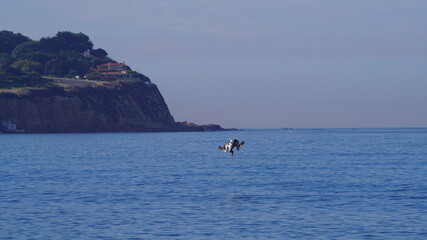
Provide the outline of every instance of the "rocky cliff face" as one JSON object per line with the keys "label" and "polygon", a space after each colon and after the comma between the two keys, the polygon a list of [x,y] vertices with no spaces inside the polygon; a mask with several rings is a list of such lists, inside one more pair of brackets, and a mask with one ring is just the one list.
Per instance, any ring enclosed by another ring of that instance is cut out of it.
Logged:
{"label": "rocky cliff face", "polygon": [[16,93],[0,93],[0,121],[9,121],[14,121],[19,129],[23,129],[28,133],[82,132],[103,132],[152,131],[175,131],[179,129],[156,85],[148,82],[136,81],[120,81],[101,86],[91,86],[74,88],[50,87],[45,89],[31,90],[26,90]]}

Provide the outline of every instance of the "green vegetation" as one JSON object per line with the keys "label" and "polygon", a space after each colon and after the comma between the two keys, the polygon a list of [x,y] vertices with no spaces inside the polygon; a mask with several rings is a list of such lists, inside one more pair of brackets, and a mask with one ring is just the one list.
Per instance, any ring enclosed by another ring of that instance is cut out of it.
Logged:
{"label": "green vegetation", "polygon": [[39,75],[35,74],[19,74],[1,73],[0,76],[0,89],[4,88],[7,89],[15,88],[36,87],[43,87],[47,86],[51,83]]}
{"label": "green vegetation", "polygon": [[[55,36],[42,38],[38,41],[33,40],[19,33],[14,33],[10,31],[0,31],[0,88],[10,88],[34,86],[42,86],[48,82],[41,76],[46,76],[62,78],[71,78],[77,76],[93,76],[95,79],[102,80],[102,74],[90,70],[101,64],[108,63],[118,63],[107,56],[108,54],[103,48],[93,49],[94,45],[91,41],[88,36],[82,33],[74,33],[66,31],[60,31]],[[132,71],[132,77],[146,81],[148,78],[139,73]]]}

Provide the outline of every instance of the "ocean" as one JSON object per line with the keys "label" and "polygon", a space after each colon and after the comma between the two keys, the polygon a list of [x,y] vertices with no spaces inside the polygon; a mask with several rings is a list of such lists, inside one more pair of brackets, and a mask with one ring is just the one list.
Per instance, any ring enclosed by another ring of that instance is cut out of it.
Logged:
{"label": "ocean", "polygon": [[[291,131],[272,129],[213,132],[58,134],[0,134],[0,239],[237,239],[427,239],[427,128],[395,128],[391,129],[295,129]],[[216,148],[232,138],[245,141],[245,145],[231,157]]]}

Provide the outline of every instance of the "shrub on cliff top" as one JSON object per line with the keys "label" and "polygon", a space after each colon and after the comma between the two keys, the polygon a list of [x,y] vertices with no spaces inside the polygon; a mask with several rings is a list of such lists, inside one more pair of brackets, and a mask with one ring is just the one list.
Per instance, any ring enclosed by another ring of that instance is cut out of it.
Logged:
{"label": "shrub on cliff top", "polygon": [[15,62],[10,66],[12,67],[19,70],[24,73],[36,74],[40,74],[43,72],[43,68],[42,64],[28,60],[19,60]]}

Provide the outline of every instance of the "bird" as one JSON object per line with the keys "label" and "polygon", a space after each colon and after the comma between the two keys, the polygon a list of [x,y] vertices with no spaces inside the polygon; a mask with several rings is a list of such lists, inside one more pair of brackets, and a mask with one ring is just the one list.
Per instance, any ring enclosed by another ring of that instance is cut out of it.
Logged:
{"label": "bird", "polygon": [[243,146],[245,142],[243,141],[240,142],[236,139],[230,139],[226,144],[225,142],[224,146],[218,146],[218,149],[224,152],[225,153],[230,152],[232,157],[233,157],[234,151],[232,150],[236,147],[237,151],[238,150]]}

